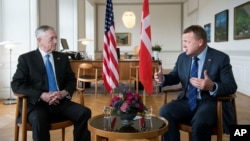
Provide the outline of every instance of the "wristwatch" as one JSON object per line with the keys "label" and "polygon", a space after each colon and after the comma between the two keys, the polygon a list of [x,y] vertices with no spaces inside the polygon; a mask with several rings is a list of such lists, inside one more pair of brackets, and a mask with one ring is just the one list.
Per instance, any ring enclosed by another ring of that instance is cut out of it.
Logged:
{"label": "wristwatch", "polygon": [[66,90],[67,94],[65,97],[66,99],[70,100],[72,98],[70,94],[69,94]]}

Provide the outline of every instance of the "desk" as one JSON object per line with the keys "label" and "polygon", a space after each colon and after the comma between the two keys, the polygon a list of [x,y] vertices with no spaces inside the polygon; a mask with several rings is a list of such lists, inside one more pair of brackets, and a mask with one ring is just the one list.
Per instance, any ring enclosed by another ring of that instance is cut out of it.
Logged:
{"label": "desk", "polygon": [[152,117],[152,121],[153,125],[152,129],[148,131],[140,131],[139,128],[139,120],[135,120],[132,126],[126,127],[121,124],[121,121],[119,117],[116,118],[116,121],[112,131],[105,131],[103,128],[103,115],[98,115],[93,117],[88,121],[88,128],[90,132],[94,135],[94,141],[100,141],[103,139],[141,139],[158,140],[158,137],[164,134],[168,129],[168,123],[165,119],[157,117]]}
{"label": "desk", "polygon": [[[119,81],[128,82],[129,82],[129,69],[131,65],[139,65],[139,60],[137,59],[122,59],[124,60],[119,60]],[[90,63],[97,67],[102,67],[103,63],[102,61],[104,60],[71,60],[70,63],[72,69],[76,76],[77,74],[77,72],[79,64],[84,63]],[[158,66],[158,61],[154,61],[153,60],[152,65]]]}

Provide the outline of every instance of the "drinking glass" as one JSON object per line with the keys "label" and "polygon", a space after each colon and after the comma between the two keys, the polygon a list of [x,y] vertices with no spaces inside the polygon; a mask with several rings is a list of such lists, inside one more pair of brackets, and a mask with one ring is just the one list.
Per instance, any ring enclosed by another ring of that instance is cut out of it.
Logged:
{"label": "drinking glass", "polygon": [[103,124],[104,131],[105,130],[110,131],[111,129],[111,125],[112,119],[111,115],[112,107],[106,106],[104,106],[103,111],[104,117],[103,121],[104,119]]}
{"label": "drinking glass", "polygon": [[145,108],[145,119],[151,119],[153,110],[152,106],[145,106],[146,110]]}

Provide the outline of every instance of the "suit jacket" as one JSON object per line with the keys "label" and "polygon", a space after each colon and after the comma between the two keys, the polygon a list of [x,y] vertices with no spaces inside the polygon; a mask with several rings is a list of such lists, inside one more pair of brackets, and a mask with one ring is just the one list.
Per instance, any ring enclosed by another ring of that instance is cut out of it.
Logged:
{"label": "suit jacket", "polygon": [[[33,51],[20,55],[18,59],[17,69],[14,75],[12,80],[11,85],[13,92],[27,95],[28,101],[28,111],[32,109],[32,107],[39,101],[40,95],[44,92],[49,92],[47,75],[44,63],[43,58],[39,50],[38,49]],[[70,66],[70,62],[69,61],[68,56],[62,53],[54,51],[53,53],[52,51],[54,62],[55,72],[57,80],[56,79],[58,86],[59,90],[65,90],[69,92],[72,95],[75,90],[76,86],[76,80],[75,75]]]}
{"label": "suit jacket", "polygon": [[[204,73],[203,75],[204,70],[207,70],[208,75],[212,81],[217,83],[218,85],[218,90],[216,96],[210,96],[209,91],[201,91],[201,97],[206,99],[207,98],[214,100],[216,100],[216,97],[221,96],[225,96],[230,95],[235,93],[237,89],[237,85],[234,78],[232,70],[232,67],[230,63],[230,59],[228,55],[224,53],[209,47],[208,46],[207,52],[202,70],[201,77],[202,78],[204,78]],[[163,85],[163,86],[176,84],[181,83],[183,88],[183,90],[178,97],[178,99],[184,99],[187,92],[188,85],[189,83],[191,63],[192,63],[192,57],[188,56],[184,53],[183,53],[179,55],[173,71],[166,75],[165,76],[165,80],[166,80]],[[230,101],[225,101],[227,102],[223,102],[223,116],[224,128],[227,133],[229,133],[229,125],[231,124],[235,124],[234,122],[233,109],[232,105]]]}

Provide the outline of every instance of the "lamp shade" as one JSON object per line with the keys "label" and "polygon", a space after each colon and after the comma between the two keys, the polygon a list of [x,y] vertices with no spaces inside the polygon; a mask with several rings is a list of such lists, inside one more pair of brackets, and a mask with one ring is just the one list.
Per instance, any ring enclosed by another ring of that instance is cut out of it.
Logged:
{"label": "lamp shade", "polygon": [[122,17],[122,19],[123,23],[126,28],[133,28],[135,26],[136,22],[136,17],[134,13],[135,12],[129,11],[125,11]]}
{"label": "lamp shade", "polygon": [[12,49],[16,47],[17,45],[21,44],[21,43],[14,41],[2,41],[4,42],[0,42],[0,46],[1,45],[8,49]]}
{"label": "lamp shade", "polygon": [[94,40],[84,38],[82,39],[77,40],[81,42],[81,44],[86,45],[93,41]]}

